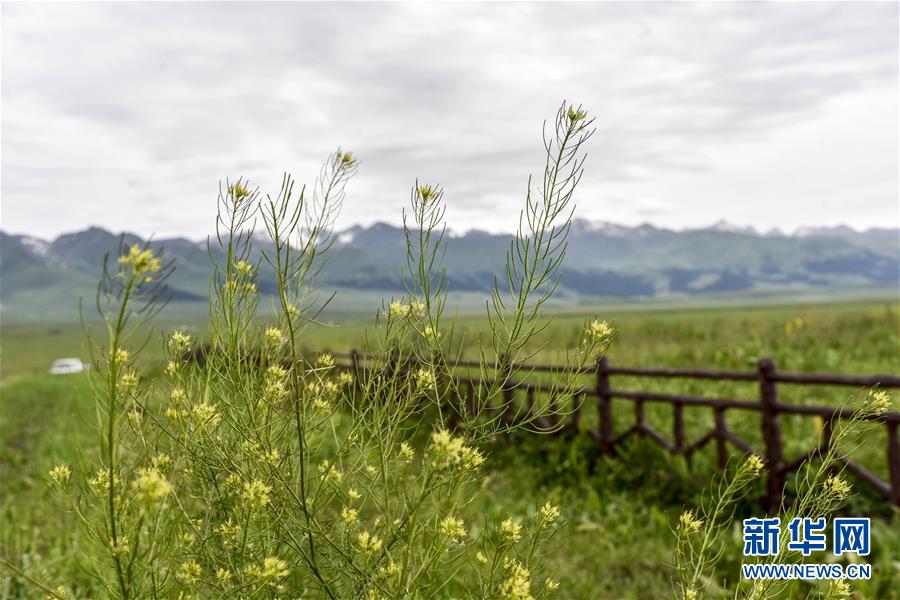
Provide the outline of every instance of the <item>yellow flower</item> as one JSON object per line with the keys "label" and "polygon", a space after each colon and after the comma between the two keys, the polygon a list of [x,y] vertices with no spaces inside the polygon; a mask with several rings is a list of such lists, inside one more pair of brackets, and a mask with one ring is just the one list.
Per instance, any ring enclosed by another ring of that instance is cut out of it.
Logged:
{"label": "yellow flower", "polygon": [[424,368],[420,368],[416,375],[416,384],[418,389],[421,390],[426,391],[434,389],[436,385],[436,378],[434,373],[430,369]]}
{"label": "yellow flower", "polygon": [[268,327],[265,331],[265,339],[267,344],[274,347],[278,347],[282,344],[284,340],[284,336],[283,332],[279,329],[274,327]]}
{"label": "yellow flower", "polygon": [[120,256],[117,261],[125,267],[130,267],[133,278],[142,279],[149,273],[157,272],[160,267],[160,262],[159,258],[155,256],[152,250],[148,249],[142,250],[138,244],[133,244],[130,248],[128,254]]}
{"label": "yellow flower", "polygon": [[402,457],[407,460],[412,460],[414,456],[414,451],[410,445],[406,442],[402,442],[400,445],[400,449],[399,452]]}
{"label": "yellow flower", "polygon": [[162,475],[158,469],[154,467],[140,469],[138,477],[132,482],[131,486],[137,500],[142,503],[149,505],[155,504],[163,500],[168,494],[172,492],[172,486]]}
{"label": "yellow flower", "polygon": [[826,597],[832,597],[841,600],[849,598],[852,592],[851,588],[848,581],[839,579],[831,581],[829,585],[830,589]]}
{"label": "yellow flower", "polygon": [[352,167],[357,164],[357,160],[351,152],[342,152],[339,148],[337,154],[342,168],[348,169]]}
{"label": "yellow flower", "polygon": [[368,534],[370,533],[364,530],[357,535],[357,542],[361,551],[365,554],[371,554],[379,551],[382,547],[382,541],[377,536]]}
{"label": "yellow flower", "polygon": [[160,453],[155,457],[151,460],[151,464],[155,467],[160,470],[166,469],[171,463],[171,459],[170,456],[164,453]]}
{"label": "yellow flower", "polygon": [[389,304],[388,313],[390,317],[400,318],[405,317],[410,314],[410,306],[405,305],[398,301],[393,301]]}
{"label": "yellow flower", "polygon": [[530,590],[530,573],[521,563],[516,560],[509,560],[506,565],[508,570],[506,579],[501,582],[499,589],[499,596],[504,600],[533,600]]}
{"label": "yellow flower", "polygon": [[257,287],[255,283],[251,282],[246,282],[244,286],[245,291],[252,294],[257,292]]}
{"label": "yellow flower", "polygon": [[488,560],[486,556],[480,551],[478,551],[476,555],[476,561],[483,565],[488,563]]}
{"label": "yellow flower", "polygon": [[235,199],[240,200],[251,194],[249,189],[244,185],[240,182],[238,182],[228,187],[229,192]]}
{"label": "yellow flower", "polygon": [[176,572],[176,579],[185,584],[190,585],[195,583],[202,577],[202,567],[195,561],[187,561],[180,564]]}
{"label": "yellow flower", "polygon": [[214,406],[206,402],[195,405],[192,409],[192,413],[199,426],[207,425],[214,427],[220,421],[220,416]]}
{"label": "yellow flower", "polygon": [[246,261],[240,260],[234,264],[234,268],[237,273],[241,275],[246,275],[250,273],[253,269],[253,265]]}
{"label": "yellow flower", "polygon": [[425,340],[431,343],[435,342],[441,338],[441,332],[436,330],[430,326],[426,326],[423,331],[423,336]]}
{"label": "yellow flower", "polygon": [[324,353],[318,357],[317,361],[317,365],[322,368],[331,368],[336,364],[332,355],[328,353]]}
{"label": "yellow flower", "polygon": [[547,502],[540,508],[541,520],[547,523],[553,523],[558,519],[560,515],[560,511],[558,507]]}
{"label": "yellow flower", "polygon": [[285,561],[274,556],[269,556],[264,559],[261,567],[253,565],[247,568],[247,572],[252,576],[263,579],[280,579],[286,577],[289,573],[288,567]]}
{"label": "yellow flower", "polygon": [[361,497],[360,495],[355,488],[350,488],[348,491],[348,496],[351,501],[355,501],[359,499]]}
{"label": "yellow flower", "polygon": [[834,496],[838,499],[842,499],[851,493],[852,489],[851,485],[839,475],[833,475],[826,479],[825,484],[826,492]]}
{"label": "yellow flower", "polygon": [[550,592],[556,591],[559,587],[559,583],[553,580],[548,578],[545,582],[545,591]]}
{"label": "yellow flower", "polygon": [[173,361],[168,361],[167,365],[165,370],[168,375],[173,376],[177,373],[178,369],[178,365]]}
{"label": "yellow flower", "polygon": [[169,342],[172,348],[176,350],[180,350],[187,346],[192,342],[190,336],[179,330],[175,330],[170,337]]}
{"label": "yellow flower", "polygon": [[61,485],[65,485],[68,481],[71,475],[71,471],[69,467],[65,465],[59,465],[50,470],[49,474],[52,480]]}
{"label": "yellow flower", "polygon": [[266,506],[270,501],[271,488],[258,479],[251,482],[245,483],[241,496],[252,506]]}
{"label": "yellow flower", "polygon": [[350,372],[342,371],[338,376],[338,381],[341,385],[350,386],[354,381],[354,376]]}
{"label": "yellow flower", "polygon": [[445,535],[453,541],[456,542],[465,537],[466,531],[464,527],[464,522],[460,519],[452,516],[448,516],[440,522],[439,527],[440,532]]}
{"label": "yellow flower", "polygon": [[567,116],[569,120],[573,124],[583,120],[587,117],[587,112],[581,109],[576,109],[570,106],[567,112]]}
{"label": "yellow flower", "polygon": [[226,569],[221,568],[216,571],[216,579],[221,583],[227,583],[231,579],[232,575],[230,571]]}
{"label": "yellow flower", "polygon": [[138,382],[138,376],[132,371],[124,373],[120,379],[120,386],[126,391],[132,390],[137,386]]}
{"label": "yellow flower", "polygon": [[515,543],[521,540],[521,523],[510,518],[506,518],[501,524],[500,531],[501,537],[510,542]]}
{"label": "yellow flower", "polygon": [[599,348],[601,352],[605,351],[615,336],[615,330],[605,321],[600,321],[595,319],[590,322],[587,329],[587,335],[586,340]]}
{"label": "yellow flower", "polygon": [[120,348],[115,351],[113,356],[113,360],[116,364],[121,365],[128,362],[129,354],[127,350]]}
{"label": "yellow flower", "polygon": [[422,202],[423,206],[427,205],[430,201],[436,198],[439,194],[439,189],[428,185],[417,186],[417,192]]}
{"label": "yellow flower", "polygon": [[751,454],[747,459],[746,463],[748,467],[755,475],[760,473],[764,469],[765,465],[761,458],[755,454]]}
{"label": "yellow flower", "polygon": [[683,529],[694,532],[699,531],[703,524],[703,521],[695,516],[693,511],[684,511],[680,517],[680,522]]}
{"label": "yellow flower", "polygon": [[411,311],[418,316],[423,316],[425,312],[426,308],[425,303],[417,299],[412,299],[409,306]]}
{"label": "yellow flower", "polygon": [[863,411],[876,415],[882,414],[891,410],[893,404],[891,396],[883,390],[871,390],[868,394],[866,404]]}
{"label": "yellow flower", "polygon": [[358,510],[348,507],[343,507],[341,513],[341,518],[345,525],[350,526],[358,522]]}
{"label": "yellow flower", "polygon": [[475,469],[483,463],[484,458],[478,450],[465,445],[462,437],[453,437],[445,428],[432,433],[432,442],[429,448],[432,466],[438,469],[442,469],[457,465],[461,465],[464,469]]}

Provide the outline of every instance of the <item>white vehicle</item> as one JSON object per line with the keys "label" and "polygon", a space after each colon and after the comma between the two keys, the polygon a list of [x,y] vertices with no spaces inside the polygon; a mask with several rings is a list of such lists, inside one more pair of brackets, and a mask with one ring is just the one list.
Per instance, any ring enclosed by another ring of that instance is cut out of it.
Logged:
{"label": "white vehicle", "polygon": [[88,368],[79,358],[64,358],[53,361],[49,371],[50,374],[57,375],[75,373],[84,371]]}

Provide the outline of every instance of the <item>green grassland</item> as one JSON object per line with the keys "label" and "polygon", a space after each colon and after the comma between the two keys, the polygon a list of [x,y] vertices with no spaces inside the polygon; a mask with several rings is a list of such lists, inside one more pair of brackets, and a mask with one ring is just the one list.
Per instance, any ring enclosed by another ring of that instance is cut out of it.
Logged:
{"label": "green grassland", "polygon": [[[713,448],[707,447],[689,464],[640,439],[628,444],[614,461],[599,456],[589,436],[551,437],[520,435],[502,441],[491,452],[484,491],[472,508],[474,517],[504,510],[524,516],[548,498],[562,505],[566,523],[547,562],[551,575],[561,582],[560,598],[671,598],[672,526],[683,506],[695,503],[715,475]],[[781,370],[862,374],[900,374],[900,304],[896,300],[862,303],[673,309],[654,307],[557,313],[534,347],[534,362],[555,363],[566,348],[578,343],[585,319],[595,315],[613,322],[620,333],[608,356],[615,365],[643,367],[685,367],[752,370],[759,356],[769,356]],[[84,582],[86,575],[79,559],[79,536],[73,515],[56,510],[45,481],[48,469],[63,461],[77,469],[96,444],[92,428],[96,417],[87,374],[52,377],[45,373],[52,359],[71,355],[89,361],[82,330],[73,324],[8,326],[3,329],[0,372],[0,556],[34,576]],[[872,556],[874,579],[855,586],[856,592],[867,598],[900,598],[900,517],[871,492],[861,489],[848,510],[875,514]],[[305,342],[310,349],[364,349],[372,318],[335,316],[332,322],[308,329]],[[660,381],[614,378],[613,386],[756,400],[757,392],[753,384],[678,380]],[[859,390],[831,388],[779,386],[781,398],[791,403],[834,405],[845,403]],[[788,456],[810,448],[818,431],[814,418],[783,418]],[[882,478],[886,477],[884,433],[878,429],[864,439],[854,456]],[[709,581],[707,593],[714,598],[720,581],[738,576],[741,531],[734,525],[716,581]],[[466,314],[458,317],[456,330],[465,354],[475,354],[484,319]],[[41,597],[37,591],[0,566],[0,598]],[[761,442],[756,414],[729,412],[729,426],[757,447]],[[687,437],[694,440],[713,425],[710,410],[686,410]],[[648,406],[649,423],[671,438],[671,408]],[[628,427],[634,418],[628,401],[613,402],[617,431]],[[150,369],[161,355],[158,332],[151,335],[143,359]],[[188,325],[199,336],[203,326],[174,316],[163,323],[162,330]],[[755,499],[746,499],[737,509],[737,517],[760,514]],[[584,427],[591,427],[597,419],[590,405],[584,407]]]}

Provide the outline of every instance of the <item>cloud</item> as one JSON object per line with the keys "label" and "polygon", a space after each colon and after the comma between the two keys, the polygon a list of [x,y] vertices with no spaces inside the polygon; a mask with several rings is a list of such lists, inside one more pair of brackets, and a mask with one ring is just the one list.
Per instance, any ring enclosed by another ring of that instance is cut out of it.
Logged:
{"label": "cloud", "polygon": [[[565,98],[584,103],[598,120],[579,202],[581,217],[628,222],[656,219],[665,226],[695,226],[724,218],[761,227],[843,222],[859,225],[897,221],[897,5],[824,3],[370,4],[271,3],[97,4],[5,4],[2,26],[2,196],[4,229],[48,235],[93,224],[165,235],[204,236],[211,228],[218,180],[243,174],[272,190],[285,169],[311,184],[320,161],[339,144],[354,150],[364,161],[340,223],[397,221],[415,177],[444,184],[453,228],[512,229],[528,173],[541,170],[540,125]],[[848,140],[863,121],[868,135],[857,148],[821,147],[808,132]],[[753,172],[752,197],[734,192],[732,180]],[[854,186],[865,190],[863,211],[847,198]],[[797,192],[798,180],[826,195],[818,198]]]}

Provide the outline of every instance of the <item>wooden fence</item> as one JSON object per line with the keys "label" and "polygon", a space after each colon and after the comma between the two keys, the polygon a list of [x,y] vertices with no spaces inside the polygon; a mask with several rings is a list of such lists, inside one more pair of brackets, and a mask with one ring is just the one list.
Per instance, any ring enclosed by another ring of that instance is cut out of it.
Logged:
{"label": "wooden fence", "polygon": [[[644,369],[613,366],[606,357],[585,374],[595,376],[595,386],[576,390],[567,422],[540,420],[538,424],[554,431],[582,431],[581,418],[585,397],[592,396],[597,401],[598,427],[586,429],[604,454],[614,456],[619,445],[632,436],[640,436],[653,441],[671,453],[688,457],[709,443],[715,443],[718,465],[723,469],[728,459],[728,444],[745,453],[754,453],[763,458],[768,472],[764,502],[769,510],[776,510],[781,504],[788,475],[829,448],[834,425],[840,420],[855,416],[853,409],[785,404],[778,399],[778,384],[858,387],[900,388],[900,378],[886,375],[862,376],[779,372],[770,358],[758,360],[756,372],[671,369]],[[671,394],[620,389],[612,385],[612,378],[629,377],[756,382],[759,395],[758,401]],[[900,411],[864,417],[884,425],[887,434],[886,453],[889,481],[885,481],[849,457],[839,456],[839,460],[847,470],[895,506],[900,506]],[[823,423],[817,446],[796,457],[785,457],[780,418],[781,414],[819,416]],[[516,395],[525,392],[525,412],[532,408],[536,392],[551,392],[552,386],[533,383],[507,381],[502,390],[502,407],[495,407],[508,423],[516,418],[511,408],[516,404]],[[763,447],[757,450],[728,427],[726,414],[728,410],[759,412]],[[685,408],[711,408],[714,426],[695,441],[686,440],[684,418]],[[647,403],[660,403],[672,406],[673,428],[671,441],[647,423],[644,410]],[[612,401],[615,397],[633,402],[634,424],[620,433],[614,431]],[[354,351],[347,353],[333,353],[336,358],[346,361],[341,367],[360,373],[372,356]],[[471,399],[475,387],[487,383],[476,378],[458,376]],[[526,369],[533,372],[555,372],[557,368],[543,365],[526,365]],[[456,366],[478,368],[478,362],[460,361]]]}

